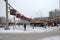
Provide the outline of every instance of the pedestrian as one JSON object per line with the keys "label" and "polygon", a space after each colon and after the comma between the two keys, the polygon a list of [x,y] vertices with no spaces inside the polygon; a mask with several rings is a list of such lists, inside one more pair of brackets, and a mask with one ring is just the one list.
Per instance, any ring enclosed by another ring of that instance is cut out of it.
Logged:
{"label": "pedestrian", "polygon": [[26,31],[26,24],[24,24],[24,31]]}
{"label": "pedestrian", "polygon": [[34,30],[34,25],[33,28]]}
{"label": "pedestrian", "polygon": [[44,24],[44,28],[46,28],[47,24]]}
{"label": "pedestrian", "polygon": [[33,30],[34,28],[34,23],[33,25]]}
{"label": "pedestrian", "polygon": [[57,26],[58,28],[58,23]]}

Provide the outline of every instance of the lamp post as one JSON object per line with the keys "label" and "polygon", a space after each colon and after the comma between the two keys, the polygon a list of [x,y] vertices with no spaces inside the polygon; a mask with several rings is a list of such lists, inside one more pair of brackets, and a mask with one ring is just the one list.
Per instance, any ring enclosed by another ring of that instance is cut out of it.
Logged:
{"label": "lamp post", "polygon": [[6,3],[6,26],[5,30],[8,30],[9,29],[8,22],[8,0],[4,0]]}

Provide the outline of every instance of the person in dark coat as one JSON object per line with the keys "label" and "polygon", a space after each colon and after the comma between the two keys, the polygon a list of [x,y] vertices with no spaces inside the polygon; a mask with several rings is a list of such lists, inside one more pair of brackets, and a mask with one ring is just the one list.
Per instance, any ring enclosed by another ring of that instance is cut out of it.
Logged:
{"label": "person in dark coat", "polygon": [[58,23],[57,26],[58,28]]}
{"label": "person in dark coat", "polygon": [[24,24],[24,31],[26,31],[26,24]]}

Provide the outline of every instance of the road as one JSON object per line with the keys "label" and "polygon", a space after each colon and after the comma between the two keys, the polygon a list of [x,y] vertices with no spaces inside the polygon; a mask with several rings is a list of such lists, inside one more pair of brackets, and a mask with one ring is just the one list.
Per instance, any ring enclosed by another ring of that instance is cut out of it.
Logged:
{"label": "road", "polygon": [[37,33],[16,33],[12,34],[10,33],[11,34],[7,33],[0,33],[0,40],[36,40],[41,39],[47,37],[55,36],[60,35],[60,29],[58,30],[57,30],[49,32]]}

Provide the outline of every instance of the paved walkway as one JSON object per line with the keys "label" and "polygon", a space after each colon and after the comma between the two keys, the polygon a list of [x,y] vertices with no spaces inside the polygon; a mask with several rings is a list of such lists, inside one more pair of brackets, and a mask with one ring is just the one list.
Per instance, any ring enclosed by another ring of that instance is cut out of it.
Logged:
{"label": "paved walkway", "polygon": [[55,36],[60,35],[60,29],[58,30],[54,30],[56,31],[49,32],[37,33],[18,33],[14,34],[4,33],[0,33],[0,40],[36,40],[41,39],[47,37]]}

